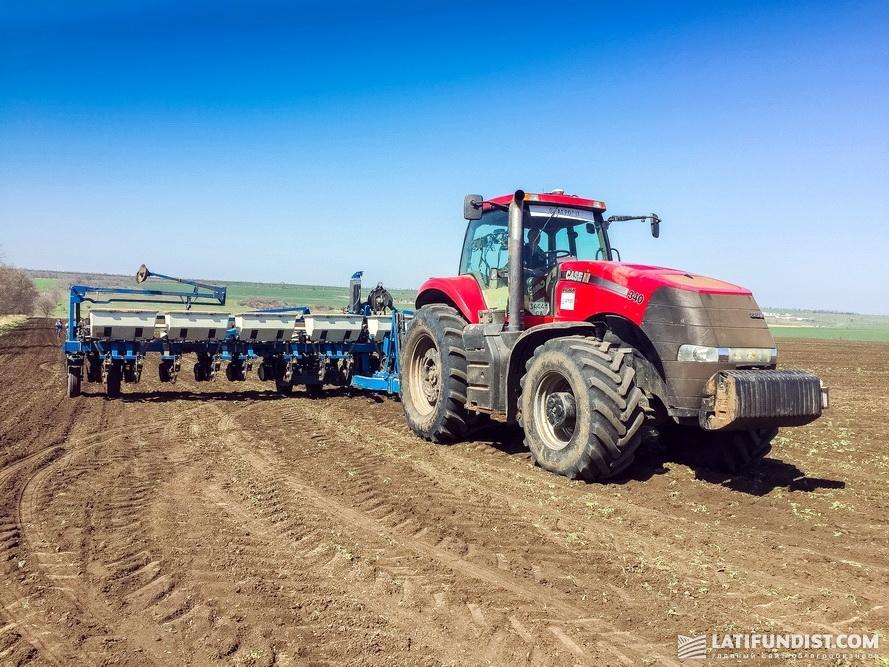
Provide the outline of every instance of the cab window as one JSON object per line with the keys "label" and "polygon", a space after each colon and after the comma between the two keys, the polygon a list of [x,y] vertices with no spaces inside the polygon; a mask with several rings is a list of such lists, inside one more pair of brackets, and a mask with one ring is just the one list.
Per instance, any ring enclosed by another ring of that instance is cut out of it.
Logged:
{"label": "cab window", "polygon": [[[466,233],[460,267],[460,275],[472,275],[480,285],[488,307],[494,309],[501,309],[506,307],[508,293],[506,273],[508,268],[508,231],[507,212],[499,210],[490,210],[485,212],[480,220],[470,222]],[[492,269],[498,269],[498,274],[492,277]]]}

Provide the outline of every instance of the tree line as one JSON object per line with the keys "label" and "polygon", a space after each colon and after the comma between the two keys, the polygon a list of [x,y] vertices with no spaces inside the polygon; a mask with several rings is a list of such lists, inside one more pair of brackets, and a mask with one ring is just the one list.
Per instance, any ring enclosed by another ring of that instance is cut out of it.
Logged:
{"label": "tree line", "polygon": [[40,315],[47,318],[53,314],[59,301],[58,295],[54,293],[40,294],[25,271],[5,264],[0,263],[0,315],[11,314]]}

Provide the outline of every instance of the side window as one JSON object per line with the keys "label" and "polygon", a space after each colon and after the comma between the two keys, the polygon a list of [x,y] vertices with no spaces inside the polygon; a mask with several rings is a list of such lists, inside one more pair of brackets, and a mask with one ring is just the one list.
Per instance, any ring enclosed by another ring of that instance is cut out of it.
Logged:
{"label": "side window", "polygon": [[[507,215],[505,211],[493,210],[485,213],[480,220],[471,222],[467,230],[460,266],[460,275],[473,275],[480,286],[488,308],[495,309],[502,309],[506,307],[508,292],[505,270],[508,266],[508,238]],[[491,279],[491,269],[504,270],[504,276]]]}
{"label": "side window", "polygon": [[571,247],[567,247],[578,259],[589,260],[594,260],[607,259],[604,254],[604,249],[601,243],[599,234],[592,227],[592,225],[580,224],[569,230],[569,235],[574,238],[570,241]]}
{"label": "side window", "polygon": [[486,213],[481,220],[473,221],[468,228],[463,250],[460,269],[460,273],[474,275],[483,288],[488,287],[490,280],[490,268],[505,269],[508,264],[507,221],[505,211],[491,211]]}

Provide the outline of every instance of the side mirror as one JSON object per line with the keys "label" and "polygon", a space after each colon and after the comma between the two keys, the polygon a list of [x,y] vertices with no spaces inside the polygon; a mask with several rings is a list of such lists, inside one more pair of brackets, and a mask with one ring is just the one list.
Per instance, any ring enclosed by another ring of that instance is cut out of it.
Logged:
{"label": "side mirror", "polygon": [[464,197],[463,217],[467,220],[479,220],[482,216],[484,199],[482,195],[470,194]]}
{"label": "side mirror", "polygon": [[655,213],[651,213],[651,233],[654,238],[659,238],[660,230],[660,224],[661,220]]}

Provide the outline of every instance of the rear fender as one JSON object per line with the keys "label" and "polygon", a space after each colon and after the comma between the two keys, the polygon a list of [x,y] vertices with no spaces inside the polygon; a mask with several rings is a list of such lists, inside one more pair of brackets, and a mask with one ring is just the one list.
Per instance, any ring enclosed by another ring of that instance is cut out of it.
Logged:
{"label": "rear fender", "polygon": [[455,277],[439,278],[430,278],[421,285],[415,303],[417,310],[425,305],[440,303],[450,305],[461,313],[468,323],[476,325],[479,321],[479,311],[487,308],[482,292],[475,278],[469,275],[464,275]]}

